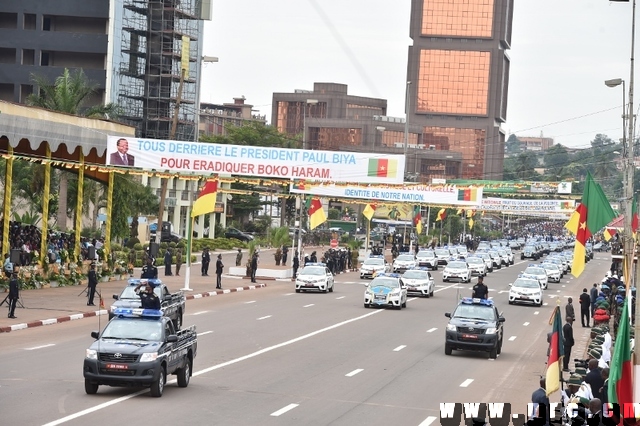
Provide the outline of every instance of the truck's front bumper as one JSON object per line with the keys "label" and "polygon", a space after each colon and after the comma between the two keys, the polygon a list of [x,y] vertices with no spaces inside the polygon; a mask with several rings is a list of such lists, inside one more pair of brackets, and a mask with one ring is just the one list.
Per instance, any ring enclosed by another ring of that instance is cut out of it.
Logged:
{"label": "truck's front bumper", "polygon": [[159,362],[152,362],[119,364],[100,361],[92,359],[85,359],[83,369],[84,378],[89,380],[93,383],[100,385],[117,386],[125,387],[128,386],[149,386],[157,380],[162,367]]}

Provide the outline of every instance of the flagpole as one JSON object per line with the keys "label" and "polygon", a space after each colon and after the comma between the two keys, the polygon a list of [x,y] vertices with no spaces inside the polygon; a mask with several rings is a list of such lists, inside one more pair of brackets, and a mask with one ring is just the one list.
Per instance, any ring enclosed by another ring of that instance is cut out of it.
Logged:
{"label": "flagpole", "polygon": [[430,205],[428,206],[427,219],[426,227],[427,233],[427,241],[428,239],[429,232],[430,226],[430,215],[431,207]]}
{"label": "flagpole", "polygon": [[[192,243],[192,239],[194,219],[191,215],[192,208],[190,208],[187,216],[191,218],[188,223],[188,228],[187,233],[188,231],[187,242],[187,252],[186,254],[187,258],[186,267],[185,282],[185,286],[180,290],[187,291],[193,291],[190,287],[190,277],[191,261]],[[210,224],[210,229],[213,229],[214,224]]]}
{"label": "flagpole", "polygon": [[367,219],[367,230],[366,239],[365,252],[366,254],[368,249],[369,251],[370,243],[370,234],[371,224],[371,220]]}

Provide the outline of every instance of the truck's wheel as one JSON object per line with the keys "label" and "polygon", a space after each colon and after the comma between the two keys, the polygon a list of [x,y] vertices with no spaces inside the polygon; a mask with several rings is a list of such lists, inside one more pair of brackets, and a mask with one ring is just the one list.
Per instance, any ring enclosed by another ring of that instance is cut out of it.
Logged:
{"label": "truck's wheel", "polygon": [[177,380],[178,386],[183,388],[188,386],[191,374],[191,359],[188,357],[183,368],[178,369],[177,373]]}
{"label": "truck's wheel", "polygon": [[160,372],[157,380],[153,383],[152,384],[150,388],[150,393],[152,397],[161,397],[163,393],[165,382],[165,372],[163,367],[160,367]]}
{"label": "truck's wheel", "polygon": [[85,390],[86,394],[88,394],[92,395],[97,393],[99,385],[91,382],[89,379],[85,379]]}
{"label": "truck's wheel", "polygon": [[452,353],[452,348],[447,344],[445,344],[445,348],[444,349],[445,355],[451,355]]}
{"label": "truck's wheel", "polygon": [[183,321],[183,315],[180,311],[174,323],[174,325],[176,329],[176,331],[181,330],[182,325]]}
{"label": "truck's wheel", "polygon": [[497,346],[491,350],[489,354],[489,358],[492,359],[496,359],[497,357]]}

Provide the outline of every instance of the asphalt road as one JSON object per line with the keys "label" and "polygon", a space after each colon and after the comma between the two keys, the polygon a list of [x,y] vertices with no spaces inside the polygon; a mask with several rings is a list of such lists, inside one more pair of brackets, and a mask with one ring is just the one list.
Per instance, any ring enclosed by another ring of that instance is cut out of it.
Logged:
{"label": "asphalt road", "polygon": [[[508,284],[531,262],[516,260],[516,265],[489,274],[484,283],[506,319],[503,352],[496,360],[489,360],[486,354],[454,351],[453,356],[444,355],[444,330],[448,320],[443,315],[454,308],[459,295],[469,296],[471,284],[442,283],[441,270],[434,273],[437,287],[434,299],[409,299],[408,307],[400,311],[363,308],[364,283],[355,272],[337,276],[334,294],[295,294],[292,283],[278,282],[258,291],[234,293],[225,297],[189,300],[184,325],[196,324],[199,336],[198,354],[193,365],[194,375],[187,389],[178,388],[172,375],[162,398],[151,398],[146,389],[100,387],[97,395],[85,395],[81,368],[85,351],[92,341],[89,332],[103,328],[105,319],[97,317],[0,335],[0,408],[2,424],[29,425],[110,425],[139,420],[146,424],[269,425],[437,425],[441,402],[511,402],[513,413],[523,414],[545,366],[549,317],[558,300],[564,305],[568,296],[575,297],[602,277],[610,264],[609,255],[598,253],[578,280],[566,275],[560,284],[550,283],[543,307],[507,305]],[[572,358],[583,356],[589,332],[577,322],[573,324],[576,344]]]}

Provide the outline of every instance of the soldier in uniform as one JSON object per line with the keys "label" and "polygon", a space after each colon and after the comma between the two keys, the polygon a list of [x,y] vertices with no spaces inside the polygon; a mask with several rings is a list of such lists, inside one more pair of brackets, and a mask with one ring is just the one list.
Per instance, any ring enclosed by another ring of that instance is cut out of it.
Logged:
{"label": "soldier in uniform", "polygon": [[236,256],[236,266],[241,266],[242,258],[243,256],[242,251],[239,247],[238,250],[238,252]]}
{"label": "soldier in uniform", "polygon": [[216,264],[216,277],[217,279],[216,284],[216,288],[218,289],[222,289],[221,284],[221,276],[223,272],[224,266],[222,260],[222,255],[218,253]]}
{"label": "soldier in uniform", "polygon": [[93,262],[88,273],[88,301],[87,306],[95,306],[94,302],[94,298],[98,282],[97,275],[95,269],[95,265]]}
{"label": "soldier in uniform", "polygon": [[15,316],[15,310],[19,296],[19,284],[17,276],[17,272],[15,269],[12,273],[11,279],[9,285],[9,295],[8,293],[9,309],[8,318],[14,319],[18,317]]}
{"label": "soldier in uniform", "polygon": [[182,256],[182,252],[181,248],[178,248],[176,254],[176,276],[179,276],[180,269],[183,262]]}
{"label": "soldier in uniform", "polygon": [[473,291],[472,298],[488,299],[488,288],[483,282],[483,277],[479,275],[477,284],[473,286]]}
{"label": "soldier in uniform", "polygon": [[202,276],[208,276],[208,270],[210,262],[210,257],[209,250],[208,246],[203,249],[202,258],[202,263],[201,268]]}
{"label": "soldier in uniform", "polygon": [[153,259],[149,257],[145,266],[143,266],[142,271],[141,278],[144,279],[157,279],[158,277],[158,271],[157,267],[153,265]]}
{"label": "soldier in uniform", "polygon": [[142,309],[148,309],[161,310],[161,304],[160,300],[153,290],[150,284],[146,283],[140,283],[135,289],[136,294],[140,295],[141,301],[141,305]]}

